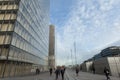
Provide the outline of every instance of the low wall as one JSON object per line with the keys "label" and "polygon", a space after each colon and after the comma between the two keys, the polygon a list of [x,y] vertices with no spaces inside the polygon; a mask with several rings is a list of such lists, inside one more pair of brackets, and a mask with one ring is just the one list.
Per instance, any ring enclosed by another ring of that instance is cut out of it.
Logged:
{"label": "low wall", "polygon": [[91,61],[87,61],[89,62],[85,62],[81,64],[81,70],[85,72],[92,72],[92,66],[93,62]]}
{"label": "low wall", "polygon": [[104,74],[104,68],[106,67],[110,70],[110,74],[113,76],[120,77],[120,57],[104,57],[106,58],[102,58],[94,61],[95,71],[97,74]]}

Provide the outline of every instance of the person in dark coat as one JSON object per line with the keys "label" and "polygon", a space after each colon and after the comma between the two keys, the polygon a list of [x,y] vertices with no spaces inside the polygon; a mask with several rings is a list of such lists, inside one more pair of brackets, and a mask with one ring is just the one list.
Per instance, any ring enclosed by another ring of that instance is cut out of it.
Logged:
{"label": "person in dark coat", "polygon": [[78,76],[79,70],[79,66],[77,66],[76,69],[76,76]]}
{"label": "person in dark coat", "polygon": [[64,66],[61,67],[61,72],[62,80],[64,80],[64,76],[65,70]]}
{"label": "person in dark coat", "polygon": [[52,68],[51,68],[49,69],[50,75],[51,77],[53,70]]}
{"label": "person in dark coat", "polygon": [[58,76],[60,76],[61,71],[61,67],[59,66],[58,65],[58,69],[59,73],[58,71]]}
{"label": "person in dark coat", "polygon": [[60,67],[57,67],[57,69],[55,71],[56,76],[56,80],[57,80],[60,73]]}
{"label": "person in dark coat", "polygon": [[95,67],[93,67],[93,74],[95,74]]}
{"label": "person in dark coat", "polygon": [[66,67],[64,67],[64,73],[66,71]]}
{"label": "person in dark coat", "polygon": [[39,75],[40,71],[37,67],[36,72],[37,75],[38,73]]}
{"label": "person in dark coat", "polygon": [[110,72],[108,68],[107,70],[106,66],[104,69],[104,72],[106,76],[107,80],[110,80],[110,76],[109,78],[110,75]]}

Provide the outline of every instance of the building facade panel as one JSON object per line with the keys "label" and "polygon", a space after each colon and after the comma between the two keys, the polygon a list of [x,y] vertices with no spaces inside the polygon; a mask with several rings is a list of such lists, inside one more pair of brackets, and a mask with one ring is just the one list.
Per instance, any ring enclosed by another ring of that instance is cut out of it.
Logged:
{"label": "building facade panel", "polygon": [[35,65],[41,69],[42,67],[42,70],[46,70],[48,66],[48,50],[49,44],[48,46],[49,40],[49,0],[0,0],[0,73],[1,73],[0,77],[16,76],[17,75],[28,74],[32,68],[32,65]]}

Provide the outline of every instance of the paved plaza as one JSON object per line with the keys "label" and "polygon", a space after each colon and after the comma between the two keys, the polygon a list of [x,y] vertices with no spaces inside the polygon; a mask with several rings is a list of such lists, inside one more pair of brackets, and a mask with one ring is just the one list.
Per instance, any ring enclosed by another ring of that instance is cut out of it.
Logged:
{"label": "paved plaza", "polygon": [[[79,76],[77,78],[75,72],[76,71],[71,70],[67,70],[67,72],[66,73],[69,78],[69,80],[106,80],[106,77],[103,75],[94,74],[90,73],[83,72],[79,72]],[[120,80],[120,78],[116,77],[111,77],[110,76],[111,80]]]}
{"label": "paved plaza", "polygon": [[[65,80],[106,80],[106,77],[103,75],[94,74],[90,73],[83,72],[79,72],[79,76],[77,77],[76,78],[75,71],[73,70],[66,70],[65,76]],[[29,76],[19,77],[10,78],[0,79],[1,80],[55,80],[55,75],[54,73],[51,77],[47,71],[46,73],[42,73],[38,75],[33,75]],[[111,80],[120,80],[120,78],[116,77],[111,77]],[[58,80],[62,80],[61,77],[61,75]]]}
{"label": "paved plaza", "polygon": [[0,79],[1,80],[55,80],[55,75],[49,76],[49,73],[47,71],[46,73],[42,73],[38,75],[33,75],[29,76],[19,77],[10,78]]}

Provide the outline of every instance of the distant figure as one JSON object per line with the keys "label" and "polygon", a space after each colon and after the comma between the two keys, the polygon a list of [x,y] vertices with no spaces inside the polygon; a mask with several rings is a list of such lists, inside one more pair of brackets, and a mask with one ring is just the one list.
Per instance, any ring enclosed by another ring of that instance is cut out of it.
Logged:
{"label": "distant figure", "polygon": [[104,72],[106,76],[107,80],[110,80],[110,76],[109,78],[110,74],[109,69],[108,70],[105,66],[104,71]]}
{"label": "distant figure", "polygon": [[61,67],[59,65],[58,69],[59,73],[58,71],[58,76],[60,76],[61,71]]}
{"label": "distant figure", "polygon": [[57,69],[55,71],[56,76],[56,80],[58,79],[58,75],[60,74],[60,68],[58,66]]}
{"label": "distant figure", "polygon": [[79,70],[79,66],[77,66],[76,69],[76,76],[78,76]]}
{"label": "distant figure", "polygon": [[53,70],[52,68],[51,68],[49,69],[50,75],[51,77]]}
{"label": "distant figure", "polygon": [[39,75],[40,71],[37,67],[36,72],[37,75],[38,73]]}
{"label": "distant figure", "polygon": [[66,68],[65,66],[64,69],[64,73],[66,69]]}
{"label": "distant figure", "polygon": [[64,66],[61,67],[61,72],[62,80],[64,80],[64,76],[65,70]]}
{"label": "distant figure", "polygon": [[95,67],[93,67],[93,74],[95,74]]}

